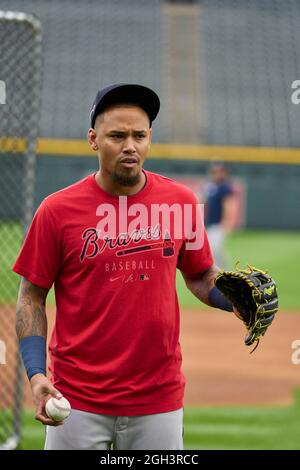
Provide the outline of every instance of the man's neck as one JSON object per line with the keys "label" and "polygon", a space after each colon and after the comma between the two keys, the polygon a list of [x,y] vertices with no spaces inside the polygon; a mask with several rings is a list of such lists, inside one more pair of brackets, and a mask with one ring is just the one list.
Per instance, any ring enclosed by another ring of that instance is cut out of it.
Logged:
{"label": "man's neck", "polygon": [[99,169],[95,176],[95,180],[99,187],[108,193],[114,195],[118,196],[124,195],[129,196],[137,194],[145,185],[146,181],[146,177],[144,172],[142,170],[138,183],[133,186],[126,186],[115,183],[117,182],[112,181],[110,176],[106,177]]}

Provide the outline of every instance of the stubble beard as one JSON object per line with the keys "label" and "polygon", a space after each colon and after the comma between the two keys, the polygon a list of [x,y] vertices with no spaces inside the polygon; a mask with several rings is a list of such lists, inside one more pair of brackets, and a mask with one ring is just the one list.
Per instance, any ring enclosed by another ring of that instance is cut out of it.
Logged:
{"label": "stubble beard", "polygon": [[119,186],[132,187],[136,185],[140,182],[141,176],[141,172],[139,171],[135,174],[129,175],[131,174],[127,174],[120,172],[119,173],[117,169],[111,173],[111,175],[112,181]]}

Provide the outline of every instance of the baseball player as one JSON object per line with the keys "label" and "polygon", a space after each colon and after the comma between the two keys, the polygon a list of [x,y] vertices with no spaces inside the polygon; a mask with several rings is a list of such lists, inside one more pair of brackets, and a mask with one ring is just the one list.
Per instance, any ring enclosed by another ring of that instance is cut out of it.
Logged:
{"label": "baseball player", "polygon": [[[115,84],[98,91],[91,111],[87,142],[99,157],[99,170],[76,183],[45,198],[37,210],[13,270],[21,276],[17,307],[17,332],[24,364],[30,381],[37,419],[46,426],[45,449],[163,449],[170,450],[183,449],[183,406],[185,379],[181,369],[182,359],[179,339],[180,327],[178,303],[175,284],[176,267],[182,272],[187,286],[202,302],[232,312],[233,305],[213,284],[219,269],[215,267],[203,224],[198,225],[197,198],[190,189],[170,179],[142,169],[150,146],[153,121],[159,112],[160,102],[156,92],[144,86],[132,84]],[[165,210],[171,209],[180,214],[187,206],[193,209],[191,217],[194,238],[202,230],[200,243],[192,244],[192,232],[180,231],[173,219],[168,225],[156,211],[158,206]],[[48,291],[55,284],[56,319],[49,346],[51,381],[46,374],[46,348],[47,322],[45,304]],[[68,398],[72,408],[71,414],[62,424],[50,419],[45,412],[45,405],[49,397]]]}
{"label": "baseball player", "polygon": [[227,266],[226,255],[224,247],[226,237],[234,228],[236,208],[236,202],[232,185],[229,177],[228,170],[222,162],[215,162],[210,166],[209,171],[210,179],[204,187],[204,193],[206,213],[205,216],[205,224],[210,245],[216,264],[224,268]]}

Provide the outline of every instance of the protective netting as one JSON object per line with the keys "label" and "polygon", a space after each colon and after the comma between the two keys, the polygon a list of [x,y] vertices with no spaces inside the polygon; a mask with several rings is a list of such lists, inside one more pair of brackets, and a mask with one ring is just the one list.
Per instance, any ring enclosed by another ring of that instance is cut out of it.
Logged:
{"label": "protective netting", "polygon": [[188,142],[218,145],[299,147],[300,139],[298,130],[300,122],[298,108],[291,101],[291,85],[300,75],[300,27],[300,2],[295,0],[196,0],[188,5],[184,2],[172,2],[165,10],[164,23],[165,53],[162,63],[164,63],[164,91],[168,106],[166,125],[170,141]]}
{"label": "protective netting", "polygon": [[154,140],[164,142],[294,147],[300,146],[298,107],[291,102],[291,83],[300,77],[300,27],[300,2],[296,0],[198,0],[191,1],[143,0],[63,0],[0,0],[0,9],[20,9],[37,15],[44,26],[45,48],[41,116],[41,136],[53,138],[85,138],[91,104],[99,88],[113,82],[125,81],[141,83],[153,87],[160,95],[163,107],[155,124]]}
{"label": "protective netting", "polygon": [[291,101],[291,83],[300,77],[300,30],[299,26],[300,14],[300,2],[296,0],[199,0],[202,45],[200,49],[203,87],[203,108],[205,119],[205,132],[202,137],[206,142],[216,144],[270,146],[278,147],[300,146],[299,127],[299,109]]}
{"label": "protective netting", "polygon": [[160,81],[160,11],[161,0],[63,0],[0,0],[0,9],[20,9],[36,15],[43,26],[44,50],[43,87],[42,91],[40,136],[60,138],[86,138],[86,133],[89,123],[89,111],[99,88],[114,82],[135,82],[158,88]]}
{"label": "protective netting", "polygon": [[0,109],[0,268],[0,339],[1,343],[0,372],[0,446],[14,447],[18,440],[20,424],[22,377],[15,330],[15,305],[18,285],[16,276],[10,271],[27,227],[31,220],[33,213],[35,173],[35,149],[38,130],[38,121],[41,63],[41,34],[39,22],[33,17],[21,13],[0,11],[0,78],[3,85],[2,102]]}

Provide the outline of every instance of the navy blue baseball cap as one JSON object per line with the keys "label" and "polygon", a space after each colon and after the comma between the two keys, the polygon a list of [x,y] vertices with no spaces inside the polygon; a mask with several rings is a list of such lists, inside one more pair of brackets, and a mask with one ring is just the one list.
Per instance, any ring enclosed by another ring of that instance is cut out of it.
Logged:
{"label": "navy blue baseball cap", "polygon": [[123,104],[121,103],[135,104],[139,106],[148,114],[150,122],[150,128],[153,120],[156,118],[160,108],[160,101],[158,96],[154,91],[147,87],[141,85],[135,84],[119,83],[121,84],[114,84],[106,87],[98,91],[92,107],[90,115],[91,123],[91,127],[94,128],[96,117],[108,107],[114,104]]}

